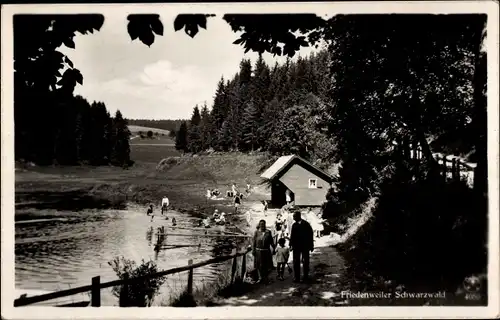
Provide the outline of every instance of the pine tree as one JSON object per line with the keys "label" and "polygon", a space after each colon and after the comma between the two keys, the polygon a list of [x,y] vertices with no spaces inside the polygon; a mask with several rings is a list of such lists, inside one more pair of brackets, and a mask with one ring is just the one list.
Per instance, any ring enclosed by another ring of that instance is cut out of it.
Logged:
{"label": "pine tree", "polygon": [[239,76],[236,76],[234,80],[230,85],[228,93],[228,103],[230,106],[229,114],[228,115],[227,120],[229,127],[229,131],[231,135],[231,145],[230,149],[238,150],[240,145],[241,137],[241,127],[240,123],[241,121],[243,108],[242,104],[241,89],[239,85]]}
{"label": "pine tree", "polygon": [[200,110],[197,104],[194,109],[188,129],[187,142],[187,151],[195,153],[201,151],[202,142],[201,139],[201,119]]}
{"label": "pine tree", "polygon": [[201,112],[201,150],[206,150],[210,148],[213,142],[214,133],[216,132],[213,127],[213,123],[211,115],[206,104],[203,105]]}
{"label": "pine tree", "polygon": [[248,85],[251,83],[252,77],[252,65],[250,60],[248,59],[243,59],[240,63],[240,67],[238,81],[239,79],[239,85],[242,86]]}
{"label": "pine tree", "polygon": [[253,88],[254,104],[255,110],[251,110],[253,113],[253,121],[255,122],[254,129],[256,130],[255,135],[255,139],[254,144],[259,147],[265,144],[265,137],[258,134],[263,131],[258,129],[264,126],[263,119],[263,115],[266,104],[271,100],[270,88],[271,84],[270,70],[260,54],[255,67],[255,75],[253,79]]}
{"label": "pine tree", "polygon": [[233,147],[232,136],[230,120],[229,119],[225,121],[224,121],[222,126],[218,133],[217,139],[217,143],[219,147],[222,151],[228,151]]}
{"label": "pine tree", "polygon": [[226,93],[226,89],[225,82],[223,77],[221,77],[216,90],[212,109],[211,113],[214,121],[215,127],[219,131],[222,126],[222,124],[227,116],[228,110],[227,111],[226,96],[225,98]]}
{"label": "pine tree", "polygon": [[310,88],[308,80],[309,74],[309,65],[308,60],[304,59],[301,57],[299,57],[296,64],[295,73],[292,77],[294,81],[293,85],[294,85],[293,89],[299,92],[310,92],[311,90],[311,86]]}
{"label": "pine tree", "polygon": [[199,125],[195,126],[191,125],[188,130],[187,149],[187,151],[194,153],[199,153],[202,149],[202,133],[201,128]]}
{"label": "pine tree", "polygon": [[114,117],[113,122],[113,148],[111,156],[111,164],[118,166],[128,166],[130,163],[130,147],[129,143],[131,134],[128,128],[127,121],[123,117],[120,111],[117,110]]}
{"label": "pine tree", "polygon": [[115,144],[114,140],[111,141],[110,132],[115,129],[113,123],[104,103],[100,102],[93,102],[90,109],[91,119],[90,140],[91,138],[92,153],[90,161],[95,165],[107,164]]}
{"label": "pine tree", "polygon": [[176,140],[175,141],[175,146],[176,150],[185,151],[187,150],[187,136],[188,132],[187,123],[183,121],[180,126],[175,136]]}
{"label": "pine tree", "polygon": [[261,115],[259,111],[254,103],[250,102],[251,103],[247,103],[241,125],[242,129],[242,147],[243,151],[253,151],[259,147],[258,143],[259,133],[259,120]]}
{"label": "pine tree", "polygon": [[275,131],[280,118],[282,117],[282,106],[278,100],[275,97],[272,101],[267,104],[262,115],[263,119],[263,125],[259,129],[259,136],[263,138],[265,142],[262,146],[265,150],[270,150],[270,140],[274,131]]}
{"label": "pine tree", "polygon": [[91,144],[90,136],[91,138],[91,124],[90,105],[87,100],[80,96],[76,96],[75,99],[75,106],[77,109],[77,116],[75,128],[77,155],[77,161],[82,162],[87,162],[90,158],[90,154],[92,151]]}
{"label": "pine tree", "polygon": [[197,104],[194,108],[192,116],[190,121],[190,125],[192,126],[196,126],[200,125],[201,121],[201,117],[200,112],[198,105]]}

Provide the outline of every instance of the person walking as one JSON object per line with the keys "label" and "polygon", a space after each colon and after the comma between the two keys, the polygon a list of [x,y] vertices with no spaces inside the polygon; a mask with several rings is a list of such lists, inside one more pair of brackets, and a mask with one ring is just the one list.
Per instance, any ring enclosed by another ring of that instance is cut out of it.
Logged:
{"label": "person walking", "polygon": [[286,200],[286,204],[288,205],[290,204],[292,200],[291,196],[291,192],[290,189],[287,189],[285,193]]}
{"label": "person walking", "polygon": [[284,221],[282,218],[282,217],[281,213],[278,213],[275,222],[275,228],[274,241],[276,245],[277,245],[279,238],[282,233],[282,232]]}
{"label": "person walking", "polygon": [[286,240],[284,238],[280,238],[278,241],[278,246],[276,250],[276,257],[277,267],[278,279],[283,281],[284,279],[284,274],[285,266],[288,262],[289,258],[289,249],[285,245]]}
{"label": "person walking", "polygon": [[293,256],[293,260],[294,282],[300,282],[300,265],[302,259],[303,265],[303,275],[302,282],[308,282],[309,270],[310,254],[314,249],[314,234],[311,225],[306,221],[301,218],[301,211],[295,211],[293,215],[294,222],[292,226],[289,244],[290,250]]}
{"label": "person walking", "polygon": [[260,220],[257,229],[254,234],[252,248],[252,253],[254,257],[254,263],[255,267],[258,271],[259,277],[259,282],[267,283],[269,273],[273,266],[272,256],[275,250],[275,245],[271,233],[271,231],[266,228],[266,220]]}

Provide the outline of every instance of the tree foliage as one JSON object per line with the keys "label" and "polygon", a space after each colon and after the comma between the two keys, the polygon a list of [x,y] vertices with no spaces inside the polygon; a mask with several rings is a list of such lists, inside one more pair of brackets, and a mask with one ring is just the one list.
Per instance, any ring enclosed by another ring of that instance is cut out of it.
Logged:
{"label": "tree foliage", "polygon": [[[112,135],[112,120],[103,102],[96,102],[90,104],[82,97],[72,95],[76,84],[83,85],[83,76],[68,57],[57,49],[63,45],[69,48],[76,48],[73,39],[76,33],[85,34],[100,30],[104,22],[104,16],[83,14],[81,15],[14,15],[14,80],[15,84],[14,97],[16,159],[30,161],[41,164],[59,163],[64,164],[90,163],[95,164],[108,164],[116,142]],[[128,145],[128,140],[121,144]],[[44,107],[40,107],[41,102]]]}
{"label": "tree foliage", "polygon": [[[327,70],[329,61],[323,53],[302,58],[296,62],[288,61],[282,65],[275,65],[272,71],[260,55],[253,68],[251,60],[241,59],[240,70],[233,78],[226,81],[222,78],[218,83],[211,109],[203,107],[200,115],[197,105],[194,109],[189,130],[187,152],[196,152],[211,149],[222,151],[237,150],[242,152],[257,151],[268,151],[275,155],[296,154],[327,166],[332,155],[335,141],[326,135],[327,104],[328,100],[326,95],[320,95],[318,89],[314,95],[309,89],[305,89],[303,84],[307,82],[310,87],[319,88],[328,76],[325,72],[322,77],[309,66],[313,65]],[[295,70],[302,70],[298,77],[291,73]],[[308,67],[302,69],[297,64],[302,64]]]}
{"label": "tree foliage", "polygon": [[[353,266],[356,275],[380,276],[410,285],[431,284],[445,285],[459,281],[467,274],[484,271],[485,262],[484,247],[486,240],[486,214],[482,192],[475,193],[459,183],[444,183],[439,173],[440,168],[434,158],[430,142],[451,134],[470,135],[462,145],[461,155],[484,149],[485,136],[478,129],[478,115],[483,114],[482,123],[485,124],[484,82],[480,63],[483,55],[480,51],[485,21],[484,15],[386,15],[382,24],[378,15],[347,16],[339,15],[330,21],[331,82],[328,95],[334,103],[327,104],[328,128],[337,145],[335,157],[341,164],[335,193],[330,193],[330,209],[327,214],[338,216],[346,207],[348,212],[356,211],[370,197],[378,197],[379,201],[373,210],[373,219],[350,241],[356,248],[349,253],[350,258],[371,257]],[[411,161],[403,156],[410,144],[422,146],[423,161]],[[480,181],[486,181],[486,176],[476,171]],[[486,162],[484,156],[478,160],[478,168]],[[475,257],[464,263],[463,256]],[[337,34],[332,30],[344,30]]]}
{"label": "tree foliage", "polygon": [[129,143],[131,134],[127,125],[127,121],[123,117],[120,111],[117,110],[114,118],[112,124],[112,140],[113,144],[112,148],[111,163],[118,166],[128,166],[130,163],[130,147]]}
{"label": "tree foliage", "polygon": [[182,122],[179,129],[176,133],[175,138],[176,136],[175,144],[175,148],[178,150],[186,151],[187,147],[187,137],[188,131],[187,124],[186,122]]}

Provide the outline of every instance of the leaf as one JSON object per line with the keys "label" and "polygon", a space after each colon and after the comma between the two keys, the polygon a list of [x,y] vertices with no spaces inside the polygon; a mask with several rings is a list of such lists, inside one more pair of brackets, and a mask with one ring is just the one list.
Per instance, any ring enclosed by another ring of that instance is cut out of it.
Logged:
{"label": "leaf", "polygon": [[237,44],[236,45],[240,44],[245,40],[241,38],[238,39],[233,42],[233,44]]}
{"label": "leaf", "polygon": [[132,41],[138,38],[139,34],[138,27],[137,29],[137,24],[136,24],[132,21],[130,21],[127,26],[127,30]]}
{"label": "leaf", "polygon": [[206,16],[205,15],[201,15],[199,16],[198,17],[198,21],[197,25],[202,28],[206,30],[207,22]]}
{"label": "leaf", "polygon": [[174,30],[177,31],[181,30],[185,25],[186,23],[185,19],[185,15],[179,14],[174,21]]}
{"label": "leaf", "polygon": [[156,19],[152,19],[151,23],[151,27],[153,31],[155,34],[163,36],[164,30],[163,24],[162,23],[158,16]]}
{"label": "leaf", "polygon": [[186,34],[188,34],[192,39],[198,32],[198,25],[194,24],[190,24],[186,26],[185,29]]}
{"label": "leaf", "polygon": [[77,82],[81,85],[83,85],[83,77],[80,71],[76,69],[74,69],[74,75],[76,82]]}
{"label": "leaf", "polygon": [[141,40],[145,45],[150,46],[154,43],[154,39],[155,37],[152,31],[146,31],[139,35],[139,40]]}
{"label": "leaf", "polygon": [[69,38],[63,41],[63,42],[66,47],[74,49],[75,48],[75,44],[73,40],[74,39]]}
{"label": "leaf", "polygon": [[66,63],[72,68],[74,67],[73,63],[66,55],[64,58],[64,62]]}

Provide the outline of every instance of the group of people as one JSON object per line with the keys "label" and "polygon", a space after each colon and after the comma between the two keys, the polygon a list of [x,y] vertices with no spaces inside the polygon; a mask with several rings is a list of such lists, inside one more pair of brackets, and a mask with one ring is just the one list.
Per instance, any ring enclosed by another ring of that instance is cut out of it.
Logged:
{"label": "group of people", "polygon": [[214,213],[212,218],[214,219],[215,223],[219,225],[223,225],[226,224],[226,217],[224,212],[220,213],[219,214],[218,209],[215,209]]}
{"label": "group of people", "polygon": [[[285,267],[288,263],[290,252],[292,252],[293,266],[294,282],[307,282],[309,279],[309,262],[310,254],[314,249],[314,233],[310,224],[306,221],[302,219],[300,211],[294,211],[293,216],[294,223],[291,226],[289,235],[283,232],[274,237],[269,229],[267,229],[265,220],[260,220],[253,237],[252,250],[254,258],[255,268],[258,272],[258,282],[267,282],[270,271],[274,268],[273,259],[273,255],[276,255],[278,279],[283,280]],[[301,278],[300,267],[302,261],[303,268],[303,277]],[[284,221],[280,219],[282,230],[284,229]],[[286,248],[286,241],[288,237],[289,243]]]}
{"label": "group of people", "polygon": [[[163,216],[168,210],[169,205],[170,205],[168,197],[164,196],[166,197],[162,198],[160,207],[161,209],[161,215]],[[151,221],[153,221],[154,217],[154,205],[152,204],[150,204],[147,210],[147,216],[151,216]],[[168,217],[167,218],[168,220]]]}
{"label": "group of people", "polygon": [[216,198],[220,196],[221,192],[217,189],[216,188],[214,189],[207,189],[206,197],[209,199],[214,198]]}

